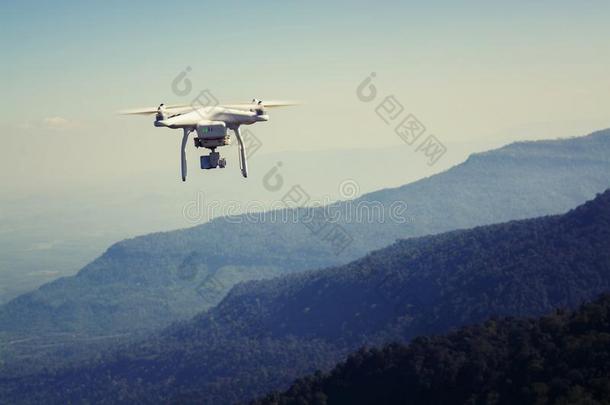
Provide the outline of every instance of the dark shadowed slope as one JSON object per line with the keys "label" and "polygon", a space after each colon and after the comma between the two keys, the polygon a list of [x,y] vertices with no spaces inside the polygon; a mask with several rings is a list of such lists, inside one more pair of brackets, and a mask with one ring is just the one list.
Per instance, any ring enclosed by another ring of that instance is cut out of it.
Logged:
{"label": "dark shadowed slope", "polygon": [[573,307],[610,289],[610,190],[595,199],[563,215],[524,220],[402,241],[344,266],[237,285],[218,306],[187,323],[170,327],[159,337],[70,371],[57,370],[44,375],[0,380],[0,391],[7,400],[62,402],[84,398],[91,401],[128,399],[155,402],[172,398],[185,402],[227,403],[247,399],[284,386],[296,378],[320,368],[327,369],[349,352],[363,345],[376,345],[395,340],[408,340],[416,336],[443,333],[453,328],[482,321],[496,315],[541,315],[557,307]]}
{"label": "dark shadowed slope", "polygon": [[544,403],[567,404],[610,404],[610,295],[606,295],[572,313],[562,311],[534,320],[522,320],[513,318],[487,321],[481,326],[466,327],[446,336],[417,338],[409,345],[393,344],[380,349],[363,349],[354,354],[327,374],[318,374],[297,380],[286,393],[271,394],[252,405],[325,404],[494,404],[503,405]]}
{"label": "dark shadowed slope", "polygon": [[[342,213],[339,223],[353,241],[340,255],[334,254],[337,246],[327,240],[325,231],[315,235],[302,223],[272,221],[270,212],[260,221],[247,221],[245,217],[215,220],[210,223],[189,229],[143,236],[115,244],[103,255],[88,265],[76,276],[59,280],[18,298],[0,308],[0,334],[42,335],[53,332],[74,332],[103,334],[136,331],[165,326],[175,320],[187,318],[217,303],[236,282],[345,263],[370,251],[387,245],[397,239],[510,220],[563,212],[585,201],[610,186],[610,129],[586,137],[563,140],[516,143],[494,151],[473,155],[465,162],[445,172],[402,187],[370,193],[355,201],[336,204],[331,214]],[[363,202],[383,207],[384,214],[373,217],[371,222],[346,219],[349,208]],[[398,217],[407,219],[407,223],[393,220],[388,216],[391,205],[398,201],[406,203],[409,209]]]}

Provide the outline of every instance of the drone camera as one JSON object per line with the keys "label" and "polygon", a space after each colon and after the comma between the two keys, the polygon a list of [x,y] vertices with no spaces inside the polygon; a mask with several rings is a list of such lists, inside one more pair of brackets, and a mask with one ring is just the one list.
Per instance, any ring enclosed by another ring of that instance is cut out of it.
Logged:
{"label": "drone camera", "polygon": [[224,158],[220,158],[220,152],[212,152],[208,155],[204,155],[200,157],[201,169],[207,170],[217,168],[224,168],[226,165],[226,161]]}

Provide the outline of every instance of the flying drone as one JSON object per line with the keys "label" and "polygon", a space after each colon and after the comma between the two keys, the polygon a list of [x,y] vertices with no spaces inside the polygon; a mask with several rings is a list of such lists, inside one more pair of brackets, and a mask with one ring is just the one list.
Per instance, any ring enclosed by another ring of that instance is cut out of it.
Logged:
{"label": "flying drone", "polygon": [[252,103],[209,106],[185,105],[160,105],[156,108],[147,108],[122,111],[121,114],[134,115],[150,115],[155,114],[154,126],[184,130],[181,145],[181,170],[182,180],[186,181],[187,170],[186,153],[186,147],[189,136],[192,132],[196,132],[193,145],[198,148],[203,147],[211,150],[210,154],[201,156],[200,160],[201,168],[206,169],[225,168],[227,159],[221,157],[215,148],[230,145],[230,135],[227,131],[232,130],[238,140],[240,168],[243,177],[247,177],[248,173],[246,149],[240,129],[240,125],[249,125],[270,120],[265,109],[270,108],[295,105],[298,103],[282,101],[274,101],[264,102],[253,98]]}

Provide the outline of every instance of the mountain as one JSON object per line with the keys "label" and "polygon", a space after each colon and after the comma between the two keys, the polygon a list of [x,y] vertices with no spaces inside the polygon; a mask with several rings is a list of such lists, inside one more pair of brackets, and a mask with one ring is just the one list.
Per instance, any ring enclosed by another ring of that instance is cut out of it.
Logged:
{"label": "mountain", "polygon": [[254,405],[323,404],[444,404],[491,403],[500,405],[545,403],[562,404],[607,404],[610,397],[610,294],[573,312],[560,311],[538,319],[519,319],[513,318],[490,320],[479,326],[465,327],[446,336],[416,338],[409,345],[395,344],[378,349],[361,349],[327,374],[320,373],[298,380],[284,393],[271,394],[260,400],[251,403]]}
{"label": "mountain", "polygon": [[[279,197],[276,193],[267,191],[261,186],[265,175],[278,162],[282,162],[281,175],[292,183],[299,184],[315,199],[333,201],[341,197],[338,186],[346,179],[358,179],[358,192],[363,193],[404,184],[437,173],[465,160],[472,151],[490,149],[481,144],[446,143],[447,152],[435,166],[426,165],[426,155],[416,153],[406,145],[389,148],[349,149],[322,151],[266,153],[264,146],[249,157],[250,174],[247,181],[242,181],[239,171],[194,172],[186,183],[179,181],[179,170],[173,158],[163,162],[155,161],[155,165],[144,173],[123,173],[117,178],[71,183],[64,177],[41,188],[42,181],[35,184],[19,181],[19,187],[13,190],[3,180],[0,193],[0,304],[58,278],[73,275],[86,264],[103,253],[112,243],[126,238],[158,231],[179,229],[199,224],[222,214],[222,207],[197,211],[197,206],[211,205],[215,201],[232,201],[238,208],[245,209],[255,200],[258,206],[268,206]],[[373,155],[383,156],[385,166],[360,164]],[[230,158],[238,154],[237,145],[230,145],[223,154]],[[189,156],[189,162],[198,162],[194,149],[193,156]],[[184,209],[193,207],[192,211],[183,216]],[[393,168],[392,173],[385,170],[388,166]],[[7,180],[16,181],[9,176]]]}
{"label": "mountain", "polygon": [[560,307],[572,308],[610,289],[610,190],[566,214],[510,222],[400,241],[346,265],[236,285],[219,305],[187,322],[169,327],[162,334],[108,355],[98,356],[85,365],[65,368],[53,361],[38,365],[46,368],[46,372],[0,378],[0,398],[8,402],[118,402],[122,401],[231,403],[248,399],[285,386],[295,379],[319,369],[326,370],[350,352],[364,345],[379,345],[393,341],[407,341],[418,336],[444,333],[454,328],[483,321],[494,316],[538,316]]}
{"label": "mountain", "polygon": [[[346,263],[372,250],[385,246],[399,238],[412,237],[504,221],[562,212],[583,202],[610,186],[610,129],[584,137],[563,140],[516,143],[493,151],[473,155],[465,162],[445,172],[401,187],[374,192],[353,200],[340,202],[314,212],[319,221],[302,223],[303,212],[288,208],[266,212],[258,216],[248,215],[225,217],[189,229],[146,235],[117,243],[74,276],[60,279],[19,297],[0,307],[0,335],[28,337],[62,333],[82,333],[100,335],[143,331],[166,326],[175,320],[186,319],[218,303],[235,283]],[[295,195],[288,178],[277,195],[277,207],[283,208],[285,199]],[[328,219],[338,217],[336,224]]]}

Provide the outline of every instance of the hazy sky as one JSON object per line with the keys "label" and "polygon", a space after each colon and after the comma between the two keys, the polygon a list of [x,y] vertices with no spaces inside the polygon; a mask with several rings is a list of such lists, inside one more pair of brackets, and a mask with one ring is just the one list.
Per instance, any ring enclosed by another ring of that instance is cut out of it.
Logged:
{"label": "hazy sky", "polygon": [[[0,151],[0,179],[6,189],[63,185],[85,179],[105,178],[144,171],[178,167],[179,131],[153,128],[150,118],[116,116],[115,112],[124,108],[191,101],[201,90],[209,89],[222,101],[244,101],[253,98],[303,100],[304,106],[272,112],[271,121],[251,128],[263,142],[263,152],[397,146],[402,142],[375,113],[375,107],[386,95],[393,95],[434,134],[446,143],[467,142],[497,145],[513,140],[584,134],[610,125],[610,3],[606,1],[571,2],[561,1],[512,2],[501,5],[484,2],[300,2],[228,1],[148,2],[102,1],[4,2],[0,16],[1,80],[2,147]],[[372,71],[377,74],[374,82],[380,97],[368,105],[356,98],[356,88]],[[172,81],[188,67],[193,90],[184,97],[172,93]]]}

